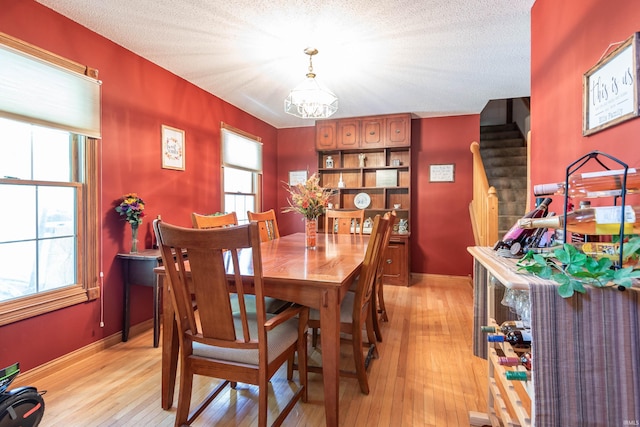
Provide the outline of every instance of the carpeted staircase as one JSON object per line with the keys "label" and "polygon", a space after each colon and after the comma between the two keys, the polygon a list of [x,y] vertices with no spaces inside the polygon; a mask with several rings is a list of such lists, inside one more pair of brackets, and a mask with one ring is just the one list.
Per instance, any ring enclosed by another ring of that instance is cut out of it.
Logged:
{"label": "carpeted staircase", "polygon": [[499,202],[498,208],[499,216],[498,226],[500,238],[520,218],[526,213],[527,170],[527,151],[525,140],[516,124],[481,126],[480,137],[480,152],[487,176],[489,185],[495,187]]}

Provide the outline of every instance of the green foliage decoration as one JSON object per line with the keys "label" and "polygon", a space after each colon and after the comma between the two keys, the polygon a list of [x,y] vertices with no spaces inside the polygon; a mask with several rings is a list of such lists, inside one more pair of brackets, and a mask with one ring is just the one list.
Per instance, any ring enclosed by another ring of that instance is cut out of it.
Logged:
{"label": "green foliage decoration", "polygon": [[[564,298],[572,297],[575,292],[586,293],[585,285],[602,288],[616,286],[621,290],[629,288],[633,285],[634,279],[640,278],[640,270],[635,270],[633,266],[614,268],[613,262],[607,258],[597,259],[581,252],[573,244],[566,243],[550,252],[538,253],[529,250],[517,263],[518,271],[524,271],[542,278],[556,281],[559,285],[558,294]],[[624,243],[623,260],[637,261],[640,254],[640,237],[636,236]]]}

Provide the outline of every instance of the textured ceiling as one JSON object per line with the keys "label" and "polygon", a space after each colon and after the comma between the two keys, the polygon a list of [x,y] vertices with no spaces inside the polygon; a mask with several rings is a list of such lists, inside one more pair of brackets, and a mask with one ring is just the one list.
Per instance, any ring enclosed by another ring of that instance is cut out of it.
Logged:
{"label": "textured ceiling", "polygon": [[278,128],[308,126],[314,123],[284,113],[283,103],[290,90],[304,79],[309,64],[303,49],[311,45],[320,51],[312,61],[318,80],[335,93],[340,102],[335,118],[407,112],[419,117],[429,117],[480,113],[489,100],[530,95],[530,10],[535,0],[296,0],[36,0],[52,9]]}

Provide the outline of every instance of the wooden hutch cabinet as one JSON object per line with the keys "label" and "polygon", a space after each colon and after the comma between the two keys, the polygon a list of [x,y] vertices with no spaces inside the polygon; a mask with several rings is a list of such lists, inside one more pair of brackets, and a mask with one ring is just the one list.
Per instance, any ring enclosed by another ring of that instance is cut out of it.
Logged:
{"label": "wooden hutch cabinet", "polygon": [[318,151],[323,150],[336,150],[336,121],[324,121],[322,122],[316,122],[316,148]]}
{"label": "wooden hutch cabinet", "polygon": [[365,220],[394,209],[398,217],[391,240],[390,246],[386,253],[385,283],[409,286],[410,282],[411,174],[411,114],[396,114],[398,115],[364,117],[334,120],[316,121],[316,148],[318,155],[318,168],[321,185],[336,191],[330,202],[339,209],[351,210],[360,208],[365,210]]}

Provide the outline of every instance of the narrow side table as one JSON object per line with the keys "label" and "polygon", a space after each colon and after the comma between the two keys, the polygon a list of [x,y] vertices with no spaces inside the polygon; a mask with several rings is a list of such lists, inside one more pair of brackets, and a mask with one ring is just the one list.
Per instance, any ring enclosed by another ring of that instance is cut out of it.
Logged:
{"label": "narrow side table", "polygon": [[159,322],[160,310],[160,286],[158,275],[154,273],[154,269],[163,263],[159,249],[147,249],[136,253],[121,253],[117,254],[117,258],[121,259],[124,290],[123,324],[122,335],[122,341],[126,342],[128,340],[130,324],[130,289],[131,285],[137,285],[153,287],[153,324],[154,334],[153,343],[154,347],[158,347],[159,343],[160,321]]}

